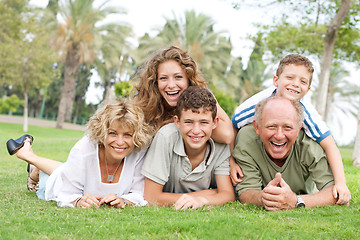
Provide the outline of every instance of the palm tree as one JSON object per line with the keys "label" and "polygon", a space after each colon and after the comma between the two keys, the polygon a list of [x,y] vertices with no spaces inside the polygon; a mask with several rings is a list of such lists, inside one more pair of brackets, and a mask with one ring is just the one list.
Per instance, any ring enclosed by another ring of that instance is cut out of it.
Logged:
{"label": "palm tree", "polygon": [[[52,17],[52,21],[49,21],[50,24],[56,32],[53,40],[53,44],[55,48],[60,54],[65,66],[64,73],[64,85],[62,89],[57,118],[57,128],[62,128],[64,121],[70,122],[75,95],[75,81],[79,68],[82,63],[89,63],[93,62],[97,55],[97,51],[101,47],[103,38],[114,30],[118,24],[100,24],[105,17],[110,14],[125,13],[121,9],[117,9],[113,7],[108,7],[104,6],[110,1],[105,1],[97,8],[93,7],[94,0],[66,0],[60,3],[58,13],[61,17],[62,22],[57,22],[56,14],[50,11],[47,13]],[[54,29],[55,23],[57,23]]]}
{"label": "palm tree", "polygon": [[234,58],[229,66],[229,71],[226,72],[225,78],[225,82],[228,89],[224,90],[233,96],[238,103],[242,103],[244,101],[248,98],[264,89],[264,82],[272,76],[267,70],[267,67],[262,58],[263,58],[264,52],[262,42],[262,34],[258,33],[254,39],[255,44],[252,52],[248,61],[246,69],[243,70],[242,59],[240,58]]}
{"label": "palm tree", "polygon": [[102,84],[104,88],[103,100],[102,104],[106,104],[110,101],[115,97],[113,86],[125,75],[129,75],[127,71],[131,71],[131,66],[127,63],[129,63],[129,53],[131,44],[126,39],[132,35],[131,27],[124,26],[113,26],[115,27],[112,32],[103,37],[103,43],[100,49],[100,56],[96,59],[95,63],[97,71],[102,81]]}
{"label": "palm tree", "polygon": [[160,29],[158,34],[156,37],[152,38],[147,35],[141,38],[138,50],[142,53],[136,58],[137,64],[142,64],[147,56],[151,53],[170,45],[174,45],[179,47],[188,51],[189,53],[199,65],[200,69],[208,81],[214,85],[219,84],[224,77],[225,71],[231,60],[231,52],[232,46],[230,40],[222,35],[223,32],[214,32],[214,21],[209,17],[203,14],[196,14],[194,10],[185,12],[185,18],[178,19],[174,13],[174,19],[166,19],[166,24]]}
{"label": "palm tree", "polygon": [[[336,63],[332,65],[330,75],[330,79],[327,96],[327,101],[325,111],[323,118],[328,124],[332,123],[332,124],[337,126],[342,133],[344,114],[346,118],[350,118],[356,117],[357,109],[357,104],[355,100],[359,93],[357,85],[356,85],[345,78],[349,76],[349,71],[345,70],[343,66]],[[314,88],[313,92],[318,92],[319,85]],[[315,100],[316,94],[312,95],[313,100]]]}
{"label": "palm tree", "polygon": [[352,117],[356,116],[357,104],[355,104],[354,97],[358,96],[359,92],[355,84],[346,79],[351,74],[341,66],[333,65],[331,69],[330,79],[327,96],[326,110],[325,113],[324,118],[326,122],[334,121],[338,121],[340,128],[342,127],[342,122],[338,119],[340,115],[339,112],[343,113]]}

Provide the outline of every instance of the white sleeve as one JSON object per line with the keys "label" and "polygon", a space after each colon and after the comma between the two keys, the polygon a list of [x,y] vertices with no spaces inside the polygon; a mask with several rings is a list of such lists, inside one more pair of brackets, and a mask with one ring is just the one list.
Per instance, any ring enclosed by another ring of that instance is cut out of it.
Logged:
{"label": "white sleeve", "polygon": [[232,122],[235,128],[239,129],[244,126],[250,124],[254,120],[255,108],[258,103],[262,100],[267,98],[274,94],[276,89],[275,87],[270,87],[252,96],[237,107],[232,117]]}
{"label": "white sleeve", "polygon": [[300,101],[304,108],[304,122],[303,127],[307,136],[311,138],[318,143],[319,143],[325,138],[330,135],[331,135],[331,133],[325,122],[322,119],[322,118],[308,99],[303,99]]}
{"label": "white sleeve", "polygon": [[141,173],[143,162],[146,153],[146,149],[139,151],[138,156],[136,162],[133,179],[132,185],[129,193],[127,194],[122,195],[121,197],[135,203],[136,206],[144,206],[148,203],[147,202],[144,198],[144,177]]}

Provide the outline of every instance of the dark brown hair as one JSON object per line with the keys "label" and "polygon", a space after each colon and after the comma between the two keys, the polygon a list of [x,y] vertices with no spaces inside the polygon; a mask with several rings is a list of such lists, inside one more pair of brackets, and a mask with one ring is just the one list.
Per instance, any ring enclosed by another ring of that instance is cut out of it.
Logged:
{"label": "dark brown hair", "polygon": [[181,112],[184,110],[192,110],[192,112],[200,113],[200,111],[201,107],[204,111],[210,111],[214,120],[217,114],[217,105],[216,107],[217,102],[215,98],[211,92],[206,88],[198,87],[194,86],[190,86],[180,95],[176,108],[175,113],[180,119],[181,117]]}

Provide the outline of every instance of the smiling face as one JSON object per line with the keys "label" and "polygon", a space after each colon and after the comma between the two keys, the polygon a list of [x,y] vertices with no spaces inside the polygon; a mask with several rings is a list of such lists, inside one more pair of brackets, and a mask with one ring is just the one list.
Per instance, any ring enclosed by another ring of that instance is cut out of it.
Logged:
{"label": "smiling face", "polygon": [[294,107],[290,102],[285,99],[275,99],[270,101],[264,106],[263,111],[261,115],[261,119],[259,123],[254,122],[254,127],[256,132],[260,137],[264,145],[265,150],[271,159],[275,161],[281,161],[286,159],[290,153],[293,146],[297,138],[299,132],[301,128],[299,125],[299,121],[297,113]]}
{"label": "smiling face", "polygon": [[310,87],[310,81],[312,74],[308,71],[306,67],[302,65],[289,64],[285,66],[283,72],[278,76],[274,76],[273,80],[273,84],[277,87],[277,95],[287,98],[291,100],[299,100],[304,97],[307,92],[309,91]]}
{"label": "smiling face", "polygon": [[105,154],[107,161],[118,162],[122,160],[126,156],[131,153],[135,146],[133,140],[133,132],[129,128],[125,127],[118,121],[114,121],[110,126],[107,132],[106,137],[104,143]]}
{"label": "smiling face", "polygon": [[189,81],[184,71],[178,63],[174,60],[168,60],[168,61],[161,63],[158,68],[158,73],[157,78],[159,91],[162,96],[166,101],[169,106],[174,107],[176,106],[179,97],[182,92],[189,87]]}
{"label": "smiling face", "polygon": [[213,120],[212,111],[205,111],[201,108],[198,113],[194,112],[191,110],[182,110],[180,118],[176,115],[174,117],[174,121],[176,125],[179,129],[185,145],[185,150],[188,155],[202,151],[205,151],[207,141],[208,141],[212,133],[212,131],[216,126],[218,121],[218,117]]}

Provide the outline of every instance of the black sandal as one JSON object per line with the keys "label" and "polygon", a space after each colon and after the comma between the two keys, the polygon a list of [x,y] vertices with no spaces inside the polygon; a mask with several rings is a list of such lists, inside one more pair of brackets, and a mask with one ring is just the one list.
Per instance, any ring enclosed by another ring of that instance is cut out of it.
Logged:
{"label": "black sandal", "polygon": [[34,180],[30,175],[33,170],[33,165],[28,164],[27,169],[28,174],[27,185],[27,189],[32,192],[37,192],[39,189],[38,185],[38,181]]}
{"label": "black sandal", "polygon": [[27,134],[26,134],[15,140],[11,139],[7,141],[7,149],[10,155],[12,155],[16,153],[24,144],[25,140],[28,139],[30,140],[30,143],[31,145],[34,139],[31,135]]}

